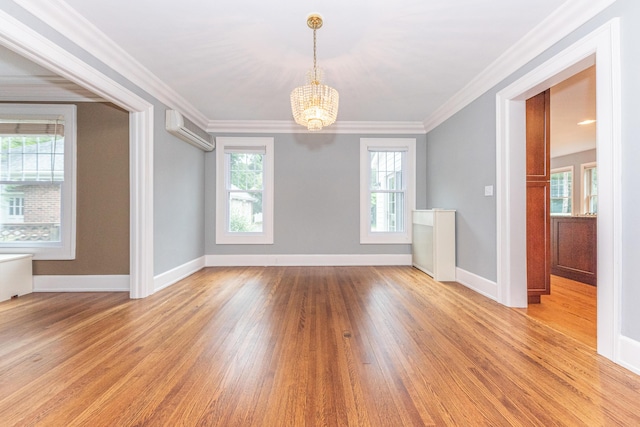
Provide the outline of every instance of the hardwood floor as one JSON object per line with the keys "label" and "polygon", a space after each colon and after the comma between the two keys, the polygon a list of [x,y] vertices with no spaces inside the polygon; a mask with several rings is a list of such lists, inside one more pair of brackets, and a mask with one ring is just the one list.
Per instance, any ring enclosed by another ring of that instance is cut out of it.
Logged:
{"label": "hardwood floor", "polygon": [[401,426],[448,425],[467,426],[640,425],[640,377],[595,354],[593,349],[526,316],[521,310],[505,308],[455,283],[438,283],[411,267],[255,267],[247,268],[208,268],[144,300],[128,300],[128,293],[33,294],[0,304],[0,426],[91,426]]}
{"label": "hardwood floor", "polygon": [[597,287],[553,275],[551,275],[551,295],[543,295],[540,304],[530,304],[526,310],[527,315],[544,323],[548,326],[581,342],[595,350],[597,346],[597,312],[596,299]]}

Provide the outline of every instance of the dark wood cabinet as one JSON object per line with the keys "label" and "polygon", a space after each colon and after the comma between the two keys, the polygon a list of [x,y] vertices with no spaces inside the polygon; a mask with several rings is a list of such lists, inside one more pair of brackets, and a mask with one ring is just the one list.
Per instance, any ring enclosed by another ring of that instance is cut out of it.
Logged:
{"label": "dark wood cabinet", "polygon": [[548,295],[550,291],[550,257],[551,246],[550,237],[551,233],[550,226],[550,98],[550,91],[548,90],[526,100],[526,208],[527,264],[527,287],[529,303],[540,303],[541,295]]}
{"label": "dark wood cabinet", "polygon": [[552,248],[551,273],[555,275],[597,286],[597,219],[593,217],[553,217],[552,219],[552,231],[551,236]]}

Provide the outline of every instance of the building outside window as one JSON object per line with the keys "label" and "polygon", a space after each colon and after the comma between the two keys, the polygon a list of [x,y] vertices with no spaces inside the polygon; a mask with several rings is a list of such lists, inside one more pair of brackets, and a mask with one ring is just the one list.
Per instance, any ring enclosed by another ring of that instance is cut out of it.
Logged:
{"label": "building outside window", "polygon": [[55,105],[2,104],[0,108],[0,252],[16,252],[33,253],[36,259],[73,259],[75,255],[75,106]]}
{"label": "building outside window", "polygon": [[0,223],[4,224],[9,223],[24,223],[24,193],[15,192],[10,186],[3,186],[4,191],[1,196],[0,207],[1,211],[0,216]]}
{"label": "building outside window", "polygon": [[550,194],[550,213],[553,215],[571,215],[573,211],[572,207],[573,187],[573,167],[563,168],[555,169],[551,171]]}
{"label": "building outside window", "polygon": [[415,204],[415,139],[403,138],[362,138],[360,145],[361,191],[361,227],[360,239],[361,243],[411,243],[411,225],[410,216]]}

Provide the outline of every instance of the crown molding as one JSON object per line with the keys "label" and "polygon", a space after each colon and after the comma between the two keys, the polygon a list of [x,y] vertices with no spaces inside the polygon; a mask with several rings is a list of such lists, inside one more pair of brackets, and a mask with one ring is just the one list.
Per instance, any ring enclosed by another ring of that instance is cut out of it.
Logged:
{"label": "crown molding", "polygon": [[0,79],[0,101],[41,101],[52,102],[56,101],[69,102],[104,102],[105,100],[91,91],[84,88],[62,77],[56,76],[2,76]]}
{"label": "crown molding", "polygon": [[204,128],[208,120],[203,114],[184,98],[145,67],[107,36],[93,24],[80,14],[63,0],[14,0],[14,2],[35,16],[39,18],[73,42],[133,83],[157,99],[171,108],[176,109],[200,127]]}
{"label": "crown molding", "polygon": [[205,130],[210,133],[300,133],[327,134],[422,134],[426,133],[422,122],[416,121],[338,121],[334,124],[318,132],[310,132],[293,121],[263,120],[211,120]]}
{"label": "crown molding", "polygon": [[424,127],[427,133],[432,130],[518,70],[530,61],[538,56],[609,6],[617,0],[568,0],[547,18],[535,27],[510,48],[433,113],[424,120]]}

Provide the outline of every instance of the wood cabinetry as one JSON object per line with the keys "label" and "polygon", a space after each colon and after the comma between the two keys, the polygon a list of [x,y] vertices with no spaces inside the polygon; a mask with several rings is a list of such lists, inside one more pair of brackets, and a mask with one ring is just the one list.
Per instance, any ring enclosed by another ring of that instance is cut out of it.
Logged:
{"label": "wood cabinetry", "polygon": [[528,303],[539,303],[541,295],[548,295],[550,291],[550,253],[551,249],[550,234],[550,128],[550,91],[548,90],[526,100],[526,193],[527,280]]}
{"label": "wood cabinetry", "polygon": [[555,275],[593,285],[597,285],[597,219],[593,217],[554,217],[552,219],[552,227],[551,240],[552,244],[551,273]]}
{"label": "wood cabinetry", "polygon": [[413,228],[412,265],[428,274],[438,281],[452,281],[456,280],[455,247],[455,210],[432,209],[434,210],[417,210],[413,212]]}

